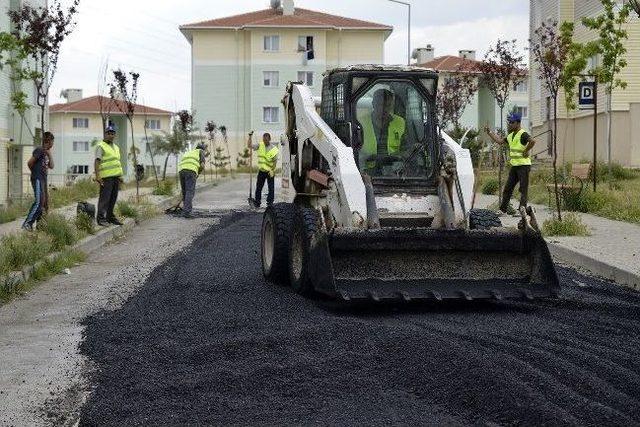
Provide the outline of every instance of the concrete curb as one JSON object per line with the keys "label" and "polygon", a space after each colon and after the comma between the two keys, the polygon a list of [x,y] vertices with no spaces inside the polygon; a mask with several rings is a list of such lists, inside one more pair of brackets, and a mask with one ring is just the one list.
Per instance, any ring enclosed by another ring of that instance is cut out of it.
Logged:
{"label": "concrete curb", "polygon": [[[121,237],[127,233],[144,220],[136,220],[129,218],[125,218],[122,226],[112,227],[107,227],[99,230],[94,234],[86,237],[68,249],[74,249],[88,254],[100,248],[111,240]],[[23,267],[21,271],[11,272],[5,276],[0,276],[0,288],[14,288],[29,280],[34,270],[44,264],[44,261],[39,261],[32,265]],[[166,197],[154,203],[156,207],[162,211],[176,204],[180,199],[179,195]],[[207,182],[197,187],[198,192],[217,186],[220,181],[215,182]],[[61,254],[61,252],[55,252],[46,256],[46,260],[53,260]]]}
{"label": "concrete curb", "polygon": [[558,243],[548,242],[549,249],[553,257],[585,269],[597,276],[607,279],[612,280],[621,285],[640,291],[640,276],[636,273],[626,269],[608,264],[581,252],[565,247]]}

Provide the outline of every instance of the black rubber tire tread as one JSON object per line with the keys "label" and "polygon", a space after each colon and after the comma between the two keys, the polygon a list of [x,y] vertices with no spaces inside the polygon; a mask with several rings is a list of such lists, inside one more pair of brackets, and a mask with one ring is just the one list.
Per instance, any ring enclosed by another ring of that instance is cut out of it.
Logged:
{"label": "black rubber tire tread", "polygon": [[[294,205],[290,203],[276,203],[266,209],[263,216],[263,220],[268,215],[272,215],[274,220],[276,237],[275,237],[274,258],[272,264],[271,271],[267,274],[263,266],[263,274],[267,280],[285,285],[289,284],[289,276],[288,272],[289,264],[289,247],[293,226],[293,221],[296,210]],[[262,247],[261,249],[261,259],[262,257]]]}
{"label": "black rubber tire tread", "polygon": [[[292,240],[295,235],[295,230],[301,229],[303,238],[303,249],[302,272],[300,280],[296,280],[291,267],[289,270],[289,280],[292,288],[299,294],[308,297],[314,294],[314,289],[313,284],[308,272],[308,267],[310,247],[310,243],[315,233],[319,232],[319,217],[318,213],[315,209],[306,207],[298,206],[295,213],[293,226],[294,230],[291,234]],[[291,244],[289,249],[292,251],[293,244]]]}
{"label": "black rubber tire tread", "polygon": [[486,209],[471,209],[469,215],[469,221],[470,229],[483,230],[502,227],[502,224],[500,219],[496,213],[490,210]]}

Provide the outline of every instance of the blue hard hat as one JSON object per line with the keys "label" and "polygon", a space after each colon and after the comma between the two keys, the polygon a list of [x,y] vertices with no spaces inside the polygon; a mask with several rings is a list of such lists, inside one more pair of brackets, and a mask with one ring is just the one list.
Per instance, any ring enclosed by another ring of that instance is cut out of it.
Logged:
{"label": "blue hard hat", "polygon": [[510,122],[521,122],[522,118],[521,114],[516,112],[511,112],[507,117],[507,121]]}
{"label": "blue hard hat", "polygon": [[116,128],[115,125],[111,124],[109,124],[105,129],[105,133],[111,132],[115,133],[116,132]]}

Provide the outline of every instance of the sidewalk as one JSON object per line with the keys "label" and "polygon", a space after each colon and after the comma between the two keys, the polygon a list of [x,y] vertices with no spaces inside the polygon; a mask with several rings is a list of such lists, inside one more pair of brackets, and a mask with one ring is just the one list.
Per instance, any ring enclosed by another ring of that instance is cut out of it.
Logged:
{"label": "sidewalk", "polygon": [[[588,270],[597,275],[611,279],[640,291],[640,226],[634,224],[612,220],[584,213],[577,213],[589,230],[592,236],[584,237],[561,237],[555,236],[546,238],[552,255],[560,259]],[[543,222],[552,217],[552,213],[547,206],[539,205],[533,205],[536,210],[536,215],[541,228]],[[477,194],[474,208],[485,208],[497,201],[498,197]],[[501,218],[504,226],[516,226],[519,218],[507,216]]]}

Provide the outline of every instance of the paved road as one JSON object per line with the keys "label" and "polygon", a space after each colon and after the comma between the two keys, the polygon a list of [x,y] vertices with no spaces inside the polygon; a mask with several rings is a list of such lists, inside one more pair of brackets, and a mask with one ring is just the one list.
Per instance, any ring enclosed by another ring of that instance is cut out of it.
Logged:
{"label": "paved road", "polygon": [[92,378],[95,390],[82,410],[81,424],[184,424],[295,425],[478,424],[627,425],[640,424],[640,362],[636,356],[640,340],[640,294],[581,275],[570,269],[560,268],[564,291],[561,300],[535,302],[426,304],[406,306],[380,306],[352,309],[304,299],[285,288],[265,283],[261,276],[257,248],[260,218],[257,214],[226,215],[222,227],[209,229],[190,247],[156,269],[139,292],[119,310],[99,314],[86,319],[86,339],[80,349],[98,368]]}
{"label": "paved road", "polygon": [[437,424],[472,425],[506,424],[601,425],[640,425],[640,362],[637,357],[640,339],[640,294],[581,274],[569,268],[559,268],[564,292],[559,300],[533,302],[495,302],[377,306],[352,308],[301,298],[289,289],[265,283],[260,272],[258,245],[260,214],[228,211],[246,205],[245,182],[232,181],[197,196],[196,204],[206,216],[192,221],[161,216],[139,227],[132,234],[92,255],[88,263],[35,289],[29,296],[0,309],[0,411],[0,425],[72,423],[79,418],[81,425],[174,425],[197,424],[272,425]]}

